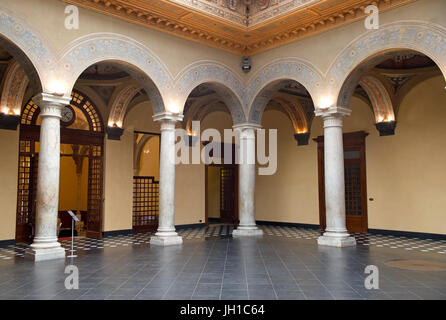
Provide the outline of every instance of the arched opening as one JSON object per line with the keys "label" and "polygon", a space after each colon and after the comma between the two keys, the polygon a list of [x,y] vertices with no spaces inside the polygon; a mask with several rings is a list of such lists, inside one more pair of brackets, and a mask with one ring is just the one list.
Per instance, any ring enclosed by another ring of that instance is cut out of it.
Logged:
{"label": "arched opening", "polygon": [[[77,235],[98,238],[103,237],[100,223],[103,214],[102,203],[103,196],[104,152],[104,126],[101,115],[91,100],[80,91],[73,90],[71,103],[62,110],[60,137],[61,147],[59,194],[58,223],[59,230],[58,234],[60,238],[71,236],[71,218],[67,211],[73,211],[80,220],[76,227]],[[30,99],[22,110],[20,118],[19,167],[17,206],[17,213],[16,242],[31,242],[34,238],[39,150],[40,132],[40,108]]]}
{"label": "arched opening", "polygon": [[[309,185],[301,185],[300,181],[317,180],[317,170],[316,176],[312,177],[314,171],[310,164],[314,161],[314,151],[312,141],[309,139],[312,133],[312,125],[314,117],[314,107],[313,98],[305,86],[299,82],[288,78],[270,82],[260,90],[251,107],[250,119],[258,118],[257,122],[268,132],[277,129],[277,170],[274,175],[256,176],[256,219],[261,223],[298,221],[306,224],[311,217],[310,213],[313,202],[308,200],[314,197],[313,188]],[[272,143],[267,139],[265,149],[272,153]],[[284,208],[277,211],[277,207]],[[299,203],[298,209],[295,203]]]}
{"label": "arched opening", "polygon": [[[344,119],[344,143],[347,229],[352,232],[372,229],[421,232],[428,233],[445,233],[441,227],[439,208],[444,205],[441,200],[445,189],[443,172],[441,168],[442,148],[438,148],[446,134],[440,129],[445,119],[444,106],[445,101],[444,78],[440,69],[431,57],[418,51],[405,49],[388,49],[363,60],[349,75],[343,85],[338,98],[338,104],[351,108],[352,114]],[[362,141],[350,141],[347,137],[362,134]]]}
{"label": "arched opening", "polygon": [[[104,179],[107,183],[103,193],[103,214],[97,229],[101,234],[121,230],[137,232],[155,231],[158,227],[159,205],[159,126],[153,122],[152,115],[165,111],[164,103],[160,93],[152,79],[135,65],[115,60],[107,60],[93,64],[86,68],[74,85],[94,94],[97,104],[102,106],[100,111],[106,121],[105,128],[106,135],[104,161],[105,166]],[[154,142],[158,143],[158,147],[150,146]],[[148,135],[154,139],[147,140]]]}
{"label": "arched opening", "polygon": [[[180,179],[183,171],[199,170],[196,174],[204,178],[204,187],[205,222],[208,227],[208,232],[229,234],[238,222],[238,165],[233,161],[227,164],[224,160],[226,150],[231,149],[233,160],[238,147],[235,140],[224,141],[224,129],[230,129],[243,112],[240,103],[235,100],[235,95],[227,88],[222,85],[214,83],[203,83],[194,88],[185,102],[183,126],[190,138],[191,146],[199,147],[202,153],[210,155],[209,162],[198,166],[178,167]],[[203,179],[196,182],[202,186]]]}
{"label": "arched opening", "polygon": [[0,237],[4,239],[13,239],[16,233],[17,217],[16,211],[17,201],[17,159],[19,136],[17,128],[19,124],[21,111],[24,103],[36,94],[42,92],[42,84],[36,68],[29,57],[15,44],[7,39],[0,37],[0,146],[2,150],[0,161],[3,164],[1,172],[3,187],[0,197],[2,204],[2,224],[3,226]]}

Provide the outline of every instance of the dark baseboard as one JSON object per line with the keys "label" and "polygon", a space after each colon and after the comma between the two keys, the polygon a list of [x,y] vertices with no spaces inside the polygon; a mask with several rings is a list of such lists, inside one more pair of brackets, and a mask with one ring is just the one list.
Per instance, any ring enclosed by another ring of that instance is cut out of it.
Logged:
{"label": "dark baseboard", "polygon": [[255,222],[259,225],[270,225],[275,226],[294,227],[305,228],[321,230],[319,225],[312,224],[294,223],[283,222],[267,221],[263,221],[259,220]]}
{"label": "dark baseboard", "polygon": [[5,246],[14,245],[16,244],[16,240],[15,239],[12,239],[8,240],[0,240],[0,246]]}
{"label": "dark baseboard", "polygon": [[218,223],[222,220],[219,218],[208,218],[208,222],[217,223]]}
{"label": "dark baseboard", "polygon": [[103,236],[105,237],[110,236],[129,235],[133,234],[133,229],[122,229],[124,230],[119,230],[107,231],[103,232]]}
{"label": "dark baseboard", "polygon": [[207,225],[204,223],[197,223],[195,224],[191,224],[177,225],[174,227],[178,230],[190,228],[193,228],[204,227]]}
{"label": "dark baseboard", "polygon": [[413,238],[428,239],[442,240],[446,240],[446,235],[442,234],[438,234],[426,233],[418,232],[398,231],[394,230],[374,229],[368,229],[369,234],[379,234],[386,235],[401,236]]}

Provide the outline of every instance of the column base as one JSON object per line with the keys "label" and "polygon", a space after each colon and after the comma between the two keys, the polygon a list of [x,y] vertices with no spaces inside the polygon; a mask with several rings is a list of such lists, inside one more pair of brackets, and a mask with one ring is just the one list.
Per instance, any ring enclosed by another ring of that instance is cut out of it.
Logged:
{"label": "column base", "polygon": [[34,260],[35,262],[42,261],[61,259],[65,259],[66,256],[65,249],[61,247],[54,247],[52,248],[30,248],[26,250],[25,255],[26,257]]}
{"label": "column base", "polygon": [[161,232],[157,232],[155,235],[150,238],[150,244],[152,245],[163,246],[180,245],[184,242],[183,241],[182,237],[180,236],[175,232],[164,232],[166,233]]}
{"label": "column base", "polygon": [[343,247],[356,246],[356,242],[355,238],[350,236],[348,233],[342,235],[338,235],[334,236],[326,233],[324,235],[319,237],[317,241],[318,241],[318,245],[325,246],[339,247],[341,248]]}
{"label": "column base", "polygon": [[260,229],[254,226],[255,227],[240,227],[240,225],[237,229],[233,230],[232,236],[235,237],[248,237],[263,236],[263,230]]}

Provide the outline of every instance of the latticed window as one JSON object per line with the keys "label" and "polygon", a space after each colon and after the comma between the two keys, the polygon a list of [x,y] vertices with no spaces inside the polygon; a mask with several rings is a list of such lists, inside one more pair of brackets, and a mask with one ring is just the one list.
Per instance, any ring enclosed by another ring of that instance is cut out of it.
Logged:
{"label": "latticed window", "polygon": [[[99,132],[103,132],[102,120],[100,116],[96,111],[96,109],[90,100],[83,95],[79,92],[73,90],[71,97],[72,99],[70,105],[73,109],[80,109],[85,116],[88,122],[90,131]],[[31,125],[36,124],[37,118],[40,112],[39,106],[35,104],[31,99],[23,109],[21,117],[21,124],[26,125]]]}
{"label": "latticed window", "polygon": [[158,222],[159,208],[159,181],[156,181],[153,177],[135,176],[133,184],[133,227],[135,231],[149,231],[157,226]]}

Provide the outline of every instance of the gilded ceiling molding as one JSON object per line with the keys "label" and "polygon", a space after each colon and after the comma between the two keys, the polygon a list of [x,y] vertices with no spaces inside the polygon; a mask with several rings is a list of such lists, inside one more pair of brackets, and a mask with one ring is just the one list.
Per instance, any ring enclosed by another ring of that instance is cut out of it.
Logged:
{"label": "gilded ceiling molding", "polygon": [[28,77],[26,76],[25,71],[21,66],[18,61],[13,59],[9,63],[3,78],[3,86],[1,89],[0,112],[7,114],[12,114],[19,115],[22,107],[24,97],[29,81]]}
{"label": "gilded ceiling molding", "polygon": [[233,10],[229,9],[224,5],[202,0],[160,0],[155,6],[151,1],[135,0],[131,3],[124,0],[64,0],[67,2],[134,23],[155,29],[187,39],[241,55],[248,56],[270,49],[350,23],[366,18],[365,7],[371,4],[376,5],[383,12],[417,0],[352,0],[347,4],[334,0],[282,0],[278,3],[270,4],[247,18]]}
{"label": "gilded ceiling molding", "polygon": [[386,88],[380,80],[375,77],[371,76],[363,76],[359,82],[361,86],[367,94],[371,102],[376,123],[394,121],[395,117],[393,105],[391,98]]}
{"label": "gilded ceiling molding", "polygon": [[71,90],[83,71],[92,65],[105,61],[112,61],[118,64],[120,68],[130,74],[135,80],[139,82],[149,96],[151,102],[155,113],[159,113],[166,110],[165,104],[166,98],[170,93],[173,87],[173,82],[172,77],[166,65],[149,49],[135,40],[122,35],[110,33],[99,33],[97,34],[91,34],[72,41],[62,52],[59,64],[60,68],[60,76],[66,84],[67,90]]}
{"label": "gilded ceiling molding", "polygon": [[0,35],[5,39],[0,39],[0,45],[15,57],[20,63],[24,69],[36,93],[45,91],[50,93],[50,83],[53,79],[51,77],[56,67],[54,62],[56,61],[54,51],[45,38],[38,32],[36,28],[4,7],[0,6]]}
{"label": "gilded ceiling molding", "polygon": [[66,0],[66,2],[91,9],[103,13],[120,18],[127,21],[155,29],[184,38],[198,42],[205,43],[210,46],[220,48],[235,53],[240,53],[244,48],[243,42],[234,41],[233,38],[222,33],[209,32],[209,28],[206,27],[206,24],[198,26],[186,23],[180,19],[176,19],[169,16],[169,11],[162,12],[159,10],[153,10],[150,6],[150,1],[145,3],[150,7],[146,9],[141,9],[141,7],[131,6],[127,1],[121,0]]}
{"label": "gilded ceiling molding", "polygon": [[430,23],[415,21],[401,21],[394,23],[381,26],[379,30],[367,32],[353,40],[336,58],[329,69],[327,76],[328,86],[327,88],[333,100],[332,102],[340,106],[347,106],[359,80],[366,72],[381,62],[392,56],[392,51],[411,50],[421,52],[430,58],[435,62],[442,72],[444,77],[446,77],[446,28]]}
{"label": "gilded ceiling molding", "polygon": [[321,95],[321,90],[324,84],[324,79],[320,71],[309,63],[305,61],[295,58],[285,58],[276,60],[265,66],[254,75],[248,82],[246,89],[245,103],[249,108],[249,120],[258,123],[261,121],[262,114],[267,104],[272,98],[275,93],[291,81],[299,82],[309,93],[315,105],[319,102]]}
{"label": "gilded ceiling molding", "polygon": [[176,96],[175,100],[180,108],[179,112],[183,111],[186,101],[193,90],[200,85],[205,84],[211,89],[216,92],[229,109],[233,118],[234,124],[244,122],[246,118],[243,104],[245,92],[245,88],[242,81],[237,74],[227,67],[220,63],[212,61],[200,61],[190,65],[180,72],[175,81]]}

